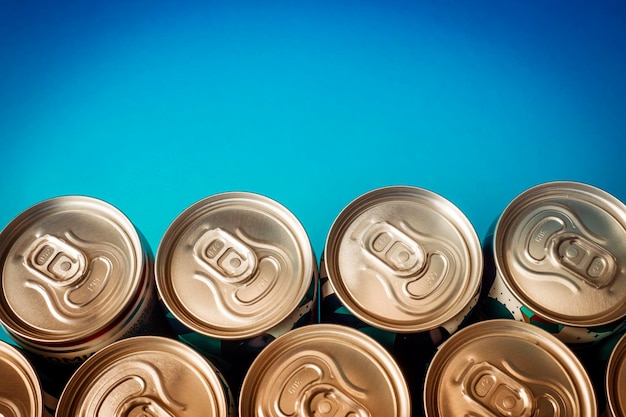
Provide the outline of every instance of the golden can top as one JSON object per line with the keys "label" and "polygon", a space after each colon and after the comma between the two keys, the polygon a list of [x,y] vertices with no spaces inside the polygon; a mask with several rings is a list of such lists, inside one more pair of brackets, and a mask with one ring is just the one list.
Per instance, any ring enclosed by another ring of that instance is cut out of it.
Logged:
{"label": "golden can top", "polygon": [[481,246],[473,226],[464,214],[448,200],[430,191],[415,187],[397,186],[377,189],[360,196],[343,209],[331,226],[325,246],[325,261],[329,279],[338,297],[346,308],[363,321],[375,327],[401,333],[418,332],[434,329],[454,318],[470,303],[479,290],[483,265]]}
{"label": "golden can top", "polygon": [[190,347],[176,340],[155,336],[139,336],[116,342],[102,349],[85,361],[71,377],[60,397],[56,413],[57,416],[135,416],[174,417],[231,417],[234,407],[232,399],[225,389],[224,381],[210,362]]}
{"label": "golden can top", "polygon": [[567,346],[547,332],[528,323],[507,319],[499,319],[481,322],[467,327],[452,335],[438,350],[432,360],[426,375],[424,395],[425,412],[428,417],[491,415],[515,417],[596,417],[597,413],[595,394],[589,378],[580,362]]}
{"label": "golden can top", "polygon": [[41,417],[43,414],[43,397],[40,382],[34,369],[25,357],[14,347],[4,342],[0,341],[0,416],[7,417]]}
{"label": "golden can top", "polygon": [[311,244],[303,226],[291,212],[276,201],[257,194],[244,192],[231,192],[212,196],[195,203],[180,214],[167,229],[159,246],[156,257],[156,273],[157,287],[164,303],[172,314],[187,327],[199,333],[221,339],[243,339],[260,335],[283,321],[297,308],[312,283],[316,265]]}
{"label": "golden can top", "polygon": [[607,398],[607,409],[610,410],[610,416],[626,416],[626,334],[624,334],[615,346],[608,361],[605,386]]}
{"label": "golden can top", "polygon": [[313,324],[293,330],[278,338],[262,351],[250,367],[243,383],[239,403],[239,417],[341,416],[370,417],[378,416],[395,417],[407,417],[411,416],[409,392],[402,373],[388,352],[368,336],[354,329],[334,324]]}
{"label": "golden can top", "polygon": [[522,193],[508,205],[498,220],[494,235],[494,255],[497,268],[512,293],[526,306],[536,314],[557,323],[573,326],[587,327],[605,325],[626,317],[626,229],[626,206],[620,201],[602,190],[586,184],[571,182],[552,182],[538,185]]}
{"label": "golden can top", "polygon": [[65,196],[46,200],[27,209],[10,222],[0,234],[0,262],[1,274],[0,319],[12,334],[32,344],[71,344],[97,335],[117,321],[136,297],[137,292],[143,285],[146,257],[140,236],[130,220],[114,206],[95,198],[80,196]]}

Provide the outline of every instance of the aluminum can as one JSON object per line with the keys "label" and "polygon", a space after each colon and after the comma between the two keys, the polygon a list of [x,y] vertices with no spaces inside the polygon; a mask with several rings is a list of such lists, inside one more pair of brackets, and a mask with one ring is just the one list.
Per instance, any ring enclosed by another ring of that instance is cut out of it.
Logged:
{"label": "aluminum can", "polygon": [[7,417],[39,417],[46,416],[43,401],[43,394],[39,378],[31,364],[23,354],[15,347],[5,342],[0,341],[0,416]]}
{"label": "aluminum can", "polygon": [[410,417],[411,413],[409,392],[401,370],[391,356],[378,342],[361,332],[345,326],[329,324],[311,324],[291,331],[279,338],[260,353],[249,369],[242,386],[239,404],[239,417],[342,416],[364,416]]}
{"label": "aluminum can", "polygon": [[563,343],[546,331],[530,324],[507,319],[496,319],[477,323],[461,329],[440,346],[428,368],[423,396],[426,417],[475,416],[542,417],[594,417],[598,415],[595,393],[588,376],[574,353]]}
{"label": "aluminum can", "polygon": [[[411,186],[391,186],[373,190],[360,196],[347,205],[336,218],[330,229],[320,264],[321,302],[321,322],[336,323],[356,328],[372,337],[388,349],[404,370],[411,369],[406,374],[411,391],[421,393],[427,363],[438,345],[463,326],[479,298],[483,266],[483,256],[479,239],[469,219],[450,201],[431,191]],[[413,400],[421,398],[413,394]]]}
{"label": "aluminum can", "polygon": [[318,278],[317,265],[311,244],[304,228],[295,216],[283,205],[265,196],[247,192],[227,192],[205,198],[187,208],[168,227],[157,250],[156,263],[156,278],[158,290],[179,339],[188,343],[214,361],[227,375],[232,387],[238,387],[249,365],[260,350],[279,336],[294,328],[315,320]]}
{"label": "aluminum can", "polygon": [[485,240],[485,265],[492,264],[493,268],[486,267],[484,287],[489,289],[487,296],[482,299],[477,310],[481,319],[498,318],[509,318],[534,324],[554,334],[561,340],[572,347],[585,347],[602,339],[623,327],[626,322],[626,250],[626,205],[606,192],[587,184],[561,181],[541,184],[526,190],[509,203],[494,225],[492,235]]}
{"label": "aluminum can", "polygon": [[0,232],[0,268],[1,272],[0,319],[8,335],[21,347],[43,362],[35,368],[45,369],[46,383],[43,390],[57,398],[71,374],[87,357],[116,340],[138,334],[154,333],[166,328],[164,316],[158,302],[154,280],[152,252],[143,237],[127,217],[116,208],[101,200],[84,196],[63,196],[41,202],[22,212]]}
{"label": "aluminum can", "polygon": [[72,376],[61,396],[56,415],[60,417],[73,416],[202,417],[206,416],[221,417],[234,417],[236,410],[233,397],[226,382],[216,367],[204,357],[190,347],[176,340],[160,336],[137,336],[116,342],[101,350],[84,362]]}
{"label": "aluminum can", "polygon": [[617,417],[626,416],[626,333],[620,337],[611,354],[607,366],[605,384],[606,399],[607,401],[605,412],[602,416],[609,417]]}

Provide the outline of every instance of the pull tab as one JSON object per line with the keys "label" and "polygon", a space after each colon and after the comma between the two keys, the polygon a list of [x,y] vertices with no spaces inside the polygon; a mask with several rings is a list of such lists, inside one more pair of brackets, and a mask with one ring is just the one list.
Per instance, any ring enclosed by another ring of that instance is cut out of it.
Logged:
{"label": "pull tab", "polygon": [[309,411],[308,415],[312,417],[369,417],[370,413],[354,400],[342,392],[331,386],[317,386],[309,392],[310,398],[306,407],[306,411]]}
{"label": "pull tab", "polygon": [[471,365],[465,377],[463,383],[468,394],[476,401],[491,411],[498,415],[510,417],[527,417],[532,415],[533,398],[530,390],[494,366],[486,362]]}
{"label": "pull tab", "polygon": [[197,241],[194,246],[194,251],[197,257],[223,277],[232,282],[238,282],[246,280],[254,273],[257,263],[256,255],[248,246],[227,232],[219,228],[207,230]]}
{"label": "pull tab", "polygon": [[423,250],[420,245],[400,230],[388,223],[384,222],[380,222],[373,225],[367,230],[364,239],[364,245],[366,250],[380,260],[388,267],[392,269],[395,273],[402,275],[409,275],[414,273],[423,267],[425,255]]}
{"label": "pull tab", "polygon": [[139,398],[134,400],[137,404],[133,406],[125,413],[119,417],[177,417],[168,411],[160,405],[154,402],[148,398]]}
{"label": "pull tab", "polygon": [[577,236],[570,235],[562,238],[558,244],[558,252],[560,261],[563,266],[578,276],[591,286],[600,289],[610,284],[616,272],[616,263],[614,259],[608,251],[592,242]]}
{"label": "pull tab", "polygon": [[79,279],[85,274],[87,266],[86,256],[78,249],[51,235],[44,235],[34,241],[28,250],[27,260],[30,267],[41,273],[58,285],[70,285]]}

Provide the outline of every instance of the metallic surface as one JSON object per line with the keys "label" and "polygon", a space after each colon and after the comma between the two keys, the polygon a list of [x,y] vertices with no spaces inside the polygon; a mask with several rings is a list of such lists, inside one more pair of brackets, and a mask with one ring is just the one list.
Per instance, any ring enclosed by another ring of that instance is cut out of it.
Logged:
{"label": "metallic surface", "polygon": [[235,406],[227,386],[211,363],[185,344],[168,338],[151,336],[139,336],[117,342],[99,351],[85,362],[71,378],[59,401],[57,416],[93,417],[97,416],[188,417],[234,417]]}
{"label": "metallic surface", "polygon": [[302,308],[301,303],[316,278],[316,261],[307,234],[295,216],[279,203],[258,194],[233,192],[212,196],[195,203],[178,216],[169,227],[163,237],[156,256],[156,275],[158,291],[169,311],[185,326],[201,334],[219,339],[244,339],[260,335],[278,326],[277,332],[281,334],[290,329],[293,323],[282,329],[281,324],[301,308],[313,309],[313,300]]}
{"label": "metallic surface", "polygon": [[503,212],[496,226],[493,244],[496,266],[507,287],[522,304],[543,318],[560,324],[582,327],[601,326],[623,319],[626,315],[626,247],[623,243],[626,239],[626,206],[608,193],[586,184],[567,182],[553,182],[539,185],[524,192],[514,199]]}
{"label": "metallic surface", "polygon": [[152,255],[143,238],[128,219],[118,209],[98,199],[80,196],[65,196],[44,201],[22,212],[0,234],[0,261],[3,291],[0,300],[0,319],[11,336],[23,347],[41,355],[62,361],[77,363],[112,341],[133,333],[141,326],[140,320],[150,321],[144,315],[156,305],[156,292],[152,272]]}
{"label": "metallic surface", "polygon": [[437,417],[487,415],[517,417],[593,417],[597,415],[596,397],[589,378],[580,362],[566,346],[552,335],[530,324],[506,319],[483,321],[458,331],[440,347],[433,359],[427,372],[424,393],[424,405],[427,417]]}
{"label": "metallic surface", "polygon": [[483,259],[479,240],[473,227],[464,214],[450,202],[437,194],[420,188],[396,186],[376,189],[359,197],[342,210],[331,227],[325,246],[325,262],[332,287],[344,306],[359,319],[375,327],[394,332],[403,333],[427,331],[450,323],[454,331],[461,321],[460,315],[471,303],[476,301],[481,282]]}
{"label": "metallic surface", "polygon": [[613,417],[626,416],[626,335],[623,335],[615,346],[609,359],[607,367],[606,377],[607,415]]}
{"label": "metallic surface", "polygon": [[5,417],[39,417],[43,416],[43,397],[39,379],[34,369],[25,357],[14,347],[4,342],[0,342],[0,416]]}
{"label": "metallic surface", "polygon": [[332,416],[369,417],[379,416],[396,417],[407,417],[411,416],[409,394],[405,381],[397,365],[384,348],[372,339],[357,330],[343,326],[327,324],[314,324],[293,330],[275,341],[263,350],[251,366],[245,378],[241,392],[239,406],[240,417],[271,417],[306,416],[328,417]]}

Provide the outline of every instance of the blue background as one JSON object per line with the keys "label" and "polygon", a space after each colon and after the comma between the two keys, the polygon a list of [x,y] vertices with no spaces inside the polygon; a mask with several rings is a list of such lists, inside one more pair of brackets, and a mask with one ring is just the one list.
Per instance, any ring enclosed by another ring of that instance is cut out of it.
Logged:
{"label": "blue background", "polygon": [[82,1],[44,2],[0,0],[0,229],[26,208],[47,198],[69,194],[84,194],[100,198],[119,207],[147,237],[154,251],[170,222],[189,205],[216,192],[241,190],[257,192],[276,199],[296,214],[309,234],[319,256],[332,221],[343,207],[365,191],[388,185],[414,185],[437,192],[458,206],[471,220],[481,238],[508,202],[528,187],[551,180],[574,180],[593,184],[626,201],[624,153],[626,146],[626,7],[625,1],[581,2],[474,1],[361,1],[339,0],[254,2]]}

